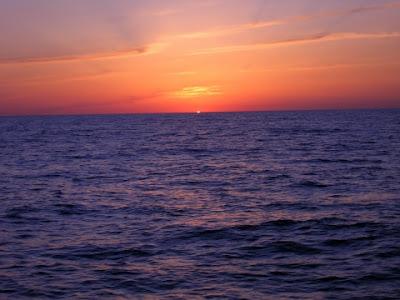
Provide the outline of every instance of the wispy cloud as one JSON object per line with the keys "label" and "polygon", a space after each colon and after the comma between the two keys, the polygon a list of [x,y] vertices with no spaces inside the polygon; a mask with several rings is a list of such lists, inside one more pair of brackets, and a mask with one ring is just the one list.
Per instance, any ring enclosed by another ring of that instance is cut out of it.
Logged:
{"label": "wispy cloud", "polygon": [[244,69],[239,72],[244,73],[265,73],[270,72],[277,73],[275,72],[308,71],[318,71],[339,69],[358,68],[372,67],[383,66],[396,66],[400,65],[400,62],[396,62],[374,61],[358,63],[343,63],[324,65],[299,66],[288,67],[282,66],[284,67],[265,68],[251,69]]}
{"label": "wispy cloud", "polygon": [[400,8],[400,2],[391,2],[376,5],[362,6],[352,8],[345,10],[326,11],[320,13],[279,19],[267,21],[261,21],[257,18],[254,22],[245,23],[231,26],[219,27],[208,30],[184,33],[173,36],[171,38],[188,39],[196,39],[230,35],[237,34],[248,31],[263,29],[276,26],[284,25],[301,22],[305,22],[320,19],[338,17],[346,17],[359,14],[393,8]]}
{"label": "wispy cloud", "polygon": [[222,92],[219,86],[189,86],[191,87],[186,87],[178,91],[173,93],[173,97],[174,96],[181,98],[192,98],[210,96],[214,96],[222,94]]}
{"label": "wispy cloud", "polygon": [[362,6],[351,9],[346,13],[348,14],[355,14],[372,11],[387,9],[392,8],[400,8],[400,2],[398,1],[394,1],[396,2],[392,2],[386,3],[373,5],[367,6]]}
{"label": "wispy cloud", "polygon": [[283,20],[277,20],[275,21],[269,21],[263,22],[249,23],[241,24],[233,26],[221,27],[206,31],[200,31],[189,33],[180,34],[173,37],[176,38],[186,39],[205,38],[235,34],[247,31],[252,30],[260,29],[274,26],[281,25],[287,22]]}
{"label": "wispy cloud", "polygon": [[156,53],[165,45],[160,43],[158,44],[153,44],[148,46],[138,47],[121,50],[100,53],[82,54],[73,55],[57,56],[40,56],[28,57],[6,58],[0,58],[0,64],[37,64],[58,63],[80,61],[93,61],[100,60],[115,59],[139,55],[147,55],[151,54]]}
{"label": "wispy cloud", "polygon": [[347,9],[329,11],[321,12],[321,13],[299,16],[288,19],[289,22],[302,21],[308,21],[316,19],[324,18],[337,17],[344,17],[370,12],[388,9],[393,8],[400,8],[400,2],[398,1],[396,2],[384,3],[373,5],[367,5],[355,7]]}
{"label": "wispy cloud", "polygon": [[[339,17],[343,17],[375,11],[387,9],[395,9],[400,8],[400,1],[395,1],[387,3],[355,7],[345,10],[328,11],[315,14],[265,21],[257,21],[235,25],[215,28],[208,30],[184,33],[158,39],[159,43],[107,52],[82,54],[68,54],[60,56],[53,55],[44,56],[0,57],[0,65],[9,64],[43,64],[58,63],[80,61],[90,61],[116,59],[140,55],[147,55],[160,52],[167,43],[174,39],[197,39],[215,37],[236,34],[249,31],[265,29],[270,27],[284,25],[299,22],[304,22],[322,18]],[[301,38],[257,44],[225,46],[223,47],[201,49],[191,54],[196,55],[229,52],[247,51],[279,46],[320,41],[355,39],[372,39],[393,37],[397,37],[399,33],[383,33],[371,34],[349,33],[324,33]],[[176,14],[182,11],[180,9],[164,9],[153,13],[154,16],[163,16]],[[215,5],[216,1],[204,1],[203,5],[207,6],[211,5]],[[130,39],[130,36],[126,35],[126,39]]]}
{"label": "wispy cloud", "polygon": [[395,38],[400,38],[400,32],[384,33],[356,33],[346,32],[344,33],[322,33],[303,37],[283,40],[281,40],[264,43],[237,45],[209,48],[204,49],[194,52],[188,55],[204,55],[224,53],[239,52],[252,51],[256,50],[260,50],[277,47],[297,45],[300,44],[305,44],[319,42],[333,41],[350,40],[376,39]]}

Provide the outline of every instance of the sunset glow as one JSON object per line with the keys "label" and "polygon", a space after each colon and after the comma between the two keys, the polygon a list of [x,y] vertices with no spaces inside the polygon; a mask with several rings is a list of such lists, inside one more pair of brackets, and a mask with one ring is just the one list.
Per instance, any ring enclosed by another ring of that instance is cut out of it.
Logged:
{"label": "sunset glow", "polygon": [[280,1],[254,0],[166,0],[107,1],[89,0],[62,0],[58,1],[40,0],[5,0],[0,2],[0,114],[70,114],[176,112],[265,110],[345,108],[400,107],[400,1],[349,0],[343,1],[284,0]]}
{"label": "sunset glow", "polygon": [[182,90],[177,92],[176,95],[179,97],[185,98],[202,97],[210,96],[215,95],[220,95],[221,93],[217,87],[210,86],[210,87],[195,86],[193,87],[187,87],[182,89]]}

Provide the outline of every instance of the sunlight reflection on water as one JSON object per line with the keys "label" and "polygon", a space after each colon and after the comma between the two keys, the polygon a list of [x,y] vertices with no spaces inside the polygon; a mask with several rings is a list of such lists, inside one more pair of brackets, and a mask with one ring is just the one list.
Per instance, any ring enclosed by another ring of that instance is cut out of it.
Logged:
{"label": "sunlight reflection on water", "polygon": [[169,299],[210,297],[257,299],[364,298],[374,294],[392,298],[399,294],[400,194],[400,132],[398,128],[399,111],[345,111],[337,112],[236,113],[228,114],[65,117],[0,118],[0,191],[1,207],[0,298],[114,298],[151,297]]}

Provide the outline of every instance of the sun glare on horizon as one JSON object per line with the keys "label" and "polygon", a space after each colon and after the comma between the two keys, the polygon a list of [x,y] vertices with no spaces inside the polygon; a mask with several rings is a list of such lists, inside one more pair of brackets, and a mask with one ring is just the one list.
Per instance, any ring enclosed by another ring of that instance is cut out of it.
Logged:
{"label": "sun glare on horizon", "polygon": [[0,0],[0,278],[0,299],[253,299],[394,299],[400,298],[400,0]]}

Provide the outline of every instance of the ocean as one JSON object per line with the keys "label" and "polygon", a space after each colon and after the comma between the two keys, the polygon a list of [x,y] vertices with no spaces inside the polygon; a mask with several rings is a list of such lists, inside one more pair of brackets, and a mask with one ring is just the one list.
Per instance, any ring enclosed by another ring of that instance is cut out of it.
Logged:
{"label": "ocean", "polygon": [[354,110],[350,111],[327,111],[85,116],[0,117],[0,299],[304,299],[400,299],[400,110]]}

